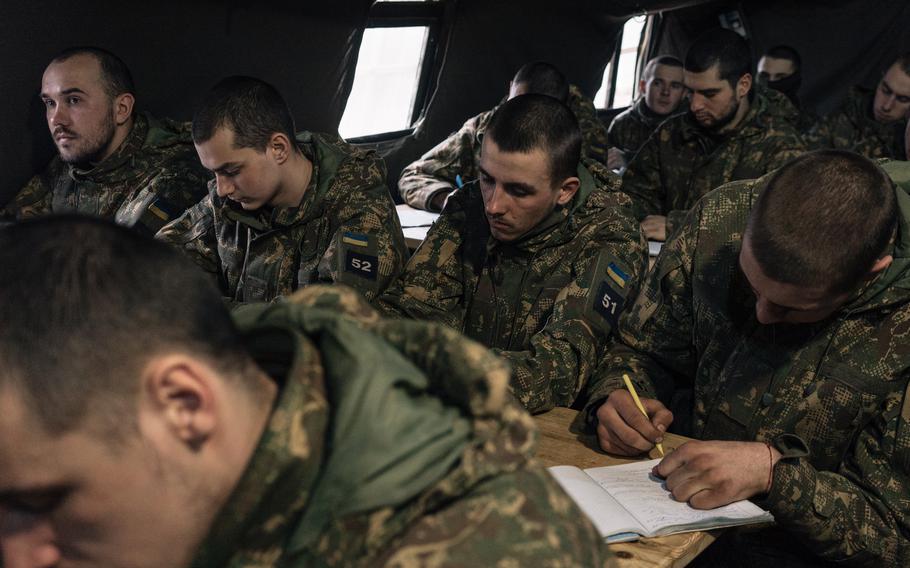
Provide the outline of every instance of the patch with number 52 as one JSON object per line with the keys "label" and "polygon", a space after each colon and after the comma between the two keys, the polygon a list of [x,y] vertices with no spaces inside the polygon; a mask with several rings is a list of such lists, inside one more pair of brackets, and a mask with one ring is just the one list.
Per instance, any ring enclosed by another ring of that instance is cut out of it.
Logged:
{"label": "patch with number 52", "polygon": [[376,255],[370,255],[358,253],[347,249],[345,261],[345,270],[349,272],[370,280],[376,280],[376,274],[378,270],[378,259]]}
{"label": "patch with number 52", "polygon": [[600,286],[594,300],[594,310],[606,319],[610,324],[612,329],[617,329],[618,321],[624,307],[625,299],[617,292],[613,288],[610,284],[611,280],[605,279]]}

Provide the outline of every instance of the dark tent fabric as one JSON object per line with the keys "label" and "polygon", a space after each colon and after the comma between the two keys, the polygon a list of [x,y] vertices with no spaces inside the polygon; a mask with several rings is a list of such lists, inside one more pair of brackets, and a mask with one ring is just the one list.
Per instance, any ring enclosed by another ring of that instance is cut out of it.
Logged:
{"label": "dark tent fabric", "polygon": [[69,3],[34,0],[30,2],[4,2],[0,12],[0,55],[5,102],[0,112],[0,172],[0,204],[6,203],[36,171],[42,170],[54,152],[38,95],[43,69],[55,53],[74,45],[95,45],[115,51],[131,69],[137,87],[137,107],[167,117],[189,121],[195,104],[213,83],[224,76],[239,74],[257,76],[272,83],[285,95],[300,128],[333,132],[338,128],[353,78],[354,63],[371,0],[308,2],[285,0],[268,2],[204,0],[143,3],[91,0]]}

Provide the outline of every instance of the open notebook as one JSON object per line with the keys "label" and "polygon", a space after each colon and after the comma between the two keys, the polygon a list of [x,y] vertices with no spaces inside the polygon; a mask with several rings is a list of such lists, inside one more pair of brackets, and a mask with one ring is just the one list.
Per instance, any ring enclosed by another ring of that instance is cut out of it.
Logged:
{"label": "open notebook", "polygon": [[548,470],[588,516],[608,543],[635,540],[641,536],[649,537],[747,524],[773,521],[773,516],[749,501],[741,501],[711,510],[694,509],[686,503],[673,500],[662,479],[651,474],[651,470],[661,460],[650,460],[615,466],[600,467],[583,470],[573,466],[553,466]]}

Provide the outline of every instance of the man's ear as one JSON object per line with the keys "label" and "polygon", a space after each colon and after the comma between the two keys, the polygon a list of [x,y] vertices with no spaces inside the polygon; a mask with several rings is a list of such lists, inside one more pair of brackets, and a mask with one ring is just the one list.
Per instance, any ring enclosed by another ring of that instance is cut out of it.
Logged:
{"label": "man's ear", "polygon": [[568,177],[560,184],[559,191],[559,195],[557,199],[557,204],[562,206],[570,202],[576,193],[580,186],[580,181],[578,177]]}
{"label": "man's ear", "polygon": [[115,121],[118,126],[125,124],[132,116],[135,100],[133,95],[127,92],[119,95],[114,98]]}
{"label": "man's ear", "polygon": [[142,378],[142,385],[145,403],[162,426],[166,430],[194,451],[198,451],[212,435],[217,426],[216,401],[216,388],[217,376],[212,368],[198,360],[184,355],[168,355],[154,358],[145,366]]}
{"label": "man's ear", "polygon": [[286,135],[282,133],[273,133],[268,143],[267,150],[272,156],[278,164],[283,164],[288,160],[294,148],[294,143],[288,139]]}
{"label": "man's ear", "polygon": [[753,81],[752,73],[746,73],[740,77],[737,83],[736,88],[737,97],[741,98],[747,95],[751,89]]}
{"label": "man's ear", "polygon": [[638,92],[639,90],[639,95],[645,95],[646,93],[647,84],[645,79],[640,79],[639,81]]}

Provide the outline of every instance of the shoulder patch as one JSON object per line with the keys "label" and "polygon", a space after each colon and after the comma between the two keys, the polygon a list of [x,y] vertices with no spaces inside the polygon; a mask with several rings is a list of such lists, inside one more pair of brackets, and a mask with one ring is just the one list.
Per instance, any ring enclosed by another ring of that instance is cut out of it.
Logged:
{"label": "shoulder patch", "polygon": [[629,276],[613,262],[610,262],[606,270],[607,276],[616,284],[621,288],[625,288],[627,282],[629,278]]}
{"label": "shoulder patch", "polygon": [[346,250],[344,270],[348,272],[370,280],[377,280],[378,260],[377,255],[362,254],[353,250]]}
{"label": "shoulder patch", "polygon": [[594,300],[593,310],[599,314],[610,324],[612,329],[617,329],[619,318],[625,306],[625,298],[618,292],[614,288],[612,276],[602,281],[599,286],[597,294]]}
{"label": "shoulder patch", "polygon": [[368,247],[370,243],[370,238],[368,235],[345,231],[342,236],[342,242],[351,245],[361,247]]}

